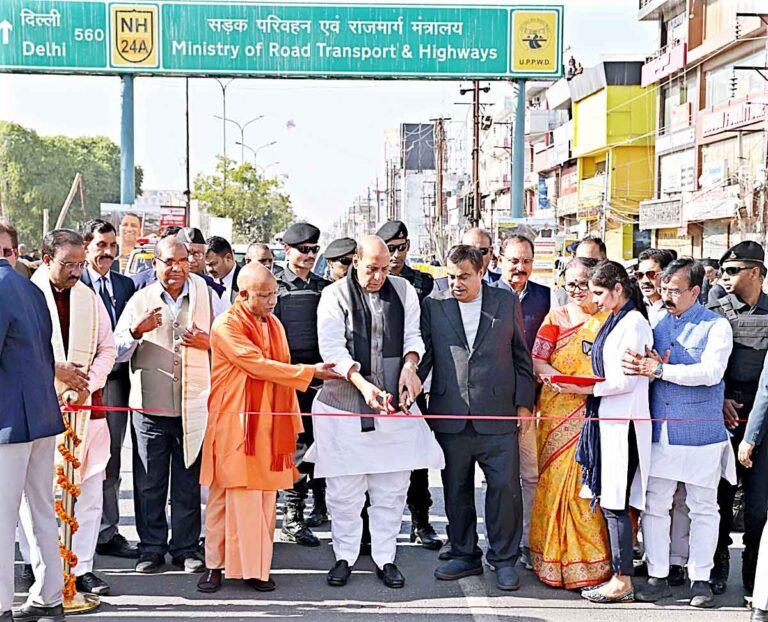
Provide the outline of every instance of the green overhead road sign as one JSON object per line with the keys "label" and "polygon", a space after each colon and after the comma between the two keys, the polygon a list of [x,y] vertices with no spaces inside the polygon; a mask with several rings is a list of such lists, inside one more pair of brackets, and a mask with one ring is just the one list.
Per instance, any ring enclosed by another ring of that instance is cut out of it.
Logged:
{"label": "green overhead road sign", "polygon": [[501,6],[447,5],[291,4],[162,0],[123,2],[103,0],[1,0],[0,5],[0,71],[164,75],[220,75],[266,77],[397,78],[445,79],[517,79],[556,78],[562,75],[562,45],[563,11],[562,6]]}

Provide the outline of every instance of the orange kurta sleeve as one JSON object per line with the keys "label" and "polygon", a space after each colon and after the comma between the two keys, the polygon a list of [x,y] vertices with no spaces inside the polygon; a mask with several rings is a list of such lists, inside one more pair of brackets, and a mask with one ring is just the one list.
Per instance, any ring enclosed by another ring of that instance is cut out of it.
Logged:
{"label": "orange kurta sleeve", "polygon": [[217,341],[217,347],[230,363],[253,379],[262,380],[302,391],[308,388],[314,376],[314,367],[306,365],[284,363],[268,358],[263,351],[246,336],[243,330],[238,327],[236,318],[230,316],[223,321],[212,335],[212,339]]}

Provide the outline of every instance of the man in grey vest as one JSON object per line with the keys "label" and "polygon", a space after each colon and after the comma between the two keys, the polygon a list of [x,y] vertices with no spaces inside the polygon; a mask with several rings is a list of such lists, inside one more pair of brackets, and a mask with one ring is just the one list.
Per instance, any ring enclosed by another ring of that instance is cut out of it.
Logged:
{"label": "man in grey vest", "polygon": [[[278,283],[278,301],[274,313],[284,326],[290,350],[292,364],[313,364],[320,362],[317,332],[317,309],[321,292],[330,282],[312,272],[320,248],[318,244],[320,229],[308,223],[295,223],[288,228],[283,237],[287,263],[286,268],[276,276]],[[328,514],[325,502],[325,486],[323,481],[314,479],[311,466],[301,460],[313,439],[313,421],[311,416],[303,416],[304,430],[297,439],[297,463],[300,476],[292,489],[285,491],[286,507],[281,532],[283,540],[311,547],[319,546],[320,542],[306,524],[304,514],[309,488],[312,488],[314,506],[309,520],[316,527],[328,521]],[[313,401],[321,382],[315,381],[306,391],[297,391],[301,413],[311,413]]]}
{"label": "man in grey vest", "polygon": [[[201,531],[200,461],[199,456],[207,419],[207,400],[210,389],[209,335],[213,317],[210,291],[204,280],[190,273],[190,263],[187,249],[182,241],[170,236],[157,243],[154,261],[157,281],[137,292],[128,303],[117,325],[115,333],[119,361],[130,361],[131,386],[129,405],[134,411],[132,415],[133,439],[134,503],[140,555],[136,568],[141,573],[159,573],[165,562],[165,554],[169,552],[174,565],[188,572],[203,572],[204,564],[197,546]],[[169,543],[166,516],[169,480],[171,484],[170,493],[172,533]]]}
{"label": "man in grey vest", "polygon": [[624,358],[625,374],[652,377],[650,408],[652,420],[652,448],[649,466],[640,456],[640,474],[648,477],[645,510],[641,518],[649,576],[647,584],[635,592],[636,601],[653,602],[672,595],[669,585],[671,510],[678,483],[684,483],[691,522],[689,544],[688,575],[691,582],[691,607],[713,607],[714,600],[709,581],[718,530],[717,488],[722,474],[735,481],[735,460],[722,415],[724,392],[723,378],[732,348],[732,331],[728,321],[697,302],[705,273],[702,264],[688,257],[670,262],[662,277],[660,292],[668,313],[654,328],[654,350],[649,353],[626,352]]}
{"label": "man in grey vest", "polygon": [[[746,420],[754,405],[764,361],[768,352],[768,296],[761,289],[766,273],[764,249],[757,242],[745,241],[730,248],[721,258],[722,284],[728,294],[709,307],[729,320],[733,331],[733,349],[725,375],[725,396],[723,411],[726,423],[731,433],[731,442],[736,450],[744,437]],[[750,470],[738,465],[737,475],[744,487],[744,550],[742,556],[742,580],[746,591],[751,594],[754,586],[759,545],[768,510],[768,478],[764,475],[767,465],[765,452],[757,452],[754,459],[757,467]],[[734,499],[737,487],[721,479],[718,492],[718,502],[720,513],[720,531],[710,583],[715,594],[723,593],[727,586],[729,571],[729,546],[733,543],[730,535],[734,521]]]}

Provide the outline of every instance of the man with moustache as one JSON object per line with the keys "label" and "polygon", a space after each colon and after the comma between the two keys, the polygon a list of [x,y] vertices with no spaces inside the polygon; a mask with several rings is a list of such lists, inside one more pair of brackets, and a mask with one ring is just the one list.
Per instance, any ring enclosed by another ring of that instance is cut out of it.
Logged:
{"label": "man with moustache", "polygon": [[[500,288],[489,287],[482,279],[484,265],[481,250],[468,245],[459,245],[450,250],[447,259],[450,289],[424,300],[421,323],[425,354],[419,374],[421,378],[433,373],[429,412],[450,416],[429,421],[446,458],[446,468],[442,471],[446,511],[450,522],[451,540],[450,561],[436,569],[435,576],[441,580],[454,580],[483,573],[481,549],[477,546],[474,476],[476,463],[483,469],[487,483],[485,520],[488,537],[488,562],[496,568],[496,583],[500,590],[512,591],[519,588],[519,579],[515,570],[523,528],[516,420],[470,421],[467,416],[509,416],[513,413],[528,419],[520,422],[520,429],[533,428],[532,410],[535,399],[535,383],[531,358],[525,342],[520,303],[516,296]],[[497,370],[506,370],[508,374],[498,375]]]}
{"label": "man with moustache", "polygon": [[[494,255],[493,250],[493,242],[491,234],[483,228],[473,228],[468,230],[462,235],[461,244],[471,246],[479,250],[483,258],[482,277],[483,281],[489,284],[494,283],[500,279],[502,273],[489,270]],[[449,287],[449,277],[443,277],[435,280],[435,289],[439,291],[446,291]]]}
{"label": "man with moustache", "polygon": [[[292,363],[313,365],[321,361],[318,343],[317,326],[317,310],[321,292],[330,282],[312,272],[320,249],[318,242],[321,230],[309,223],[295,223],[286,230],[283,239],[287,263],[283,272],[277,275],[278,287],[278,302],[274,312],[284,327],[290,349]],[[327,520],[324,483],[314,478],[311,465],[303,462],[302,458],[313,439],[313,419],[309,416],[303,416],[304,431],[299,434],[297,442],[297,464],[300,475],[292,488],[285,491],[286,509],[281,530],[283,539],[304,546],[312,547],[319,546],[320,541],[306,524],[304,513],[309,490],[313,492],[313,522],[320,524]],[[312,384],[305,390],[297,392],[301,413],[311,413],[313,401],[321,382],[315,378]]]}
{"label": "man with moustache", "polygon": [[647,307],[649,320],[653,328],[666,314],[666,308],[659,292],[663,271],[673,258],[667,251],[659,249],[645,249],[639,256],[639,261],[635,276]]}
{"label": "man with moustache", "polygon": [[[519,298],[522,310],[526,344],[530,352],[533,347],[536,335],[551,307],[551,292],[550,288],[531,281],[530,276],[533,270],[534,256],[534,243],[528,238],[521,235],[512,235],[502,241],[500,252],[502,271],[501,278],[490,286],[514,292]],[[526,568],[531,569],[529,543],[530,518],[539,476],[536,431],[535,426],[523,426],[518,436],[524,514],[521,561]]]}
{"label": "man with moustache", "polygon": [[[755,241],[744,241],[730,248],[721,258],[722,284],[727,294],[709,308],[729,320],[733,333],[733,348],[725,375],[725,396],[723,414],[731,435],[731,442],[736,452],[745,435],[746,420],[754,405],[761,374],[768,349],[768,296],[761,289],[766,275],[765,254],[762,246]],[[744,526],[742,564],[742,579],[745,590],[749,593],[753,591],[760,539],[768,510],[768,479],[765,475],[768,464],[768,456],[763,450],[753,456],[754,467],[749,470],[738,464],[737,474],[744,487]],[[710,583],[715,594],[722,594],[727,586],[729,571],[729,549],[734,518],[733,505],[737,488],[724,479],[719,482],[718,503],[720,511],[720,527],[718,541]]]}
{"label": "man with moustache", "polygon": [[237,295],[238,290],[237,277],[240,267],[235,260],[234,253],[230,244],[227,240],[220,236],[212,236],[208,239],[205,260],[205,264],[208,274],[226,289],[222,296],[233,303]]}
{"label": "man with moustache", "polygon": [[[375,234],[384,241],[390,254],[390,274],[407,280],[416,290],[420,304],[433,291],[435,284],[433,277],[427,273],[412,268],[405,263],[411,246],[407,227],[401,220],[387,221]],[[413,471],[408,492],[407,503],[412,518],[410,538],[411,542],[420,542],[423,547],[429,550],[439,550],[444,543],[437,535],[429,519],[429,510],[432,505],[432,498],[429,488],[428,471],[424,469]]]}
{"label": "man with moustache", "polygon": [[245,258],[245,264],[257,262],[264,266],[274,274],[277,275],[284,269],[274,264],[275,259],[272,251],[268,244],[257,242],[253,242],[247,247]]}
{"label": "man with moustache", "polygon": [[[117,233],[112,223],[96,218],[85,225],[83,237],[88,265],[81,275],[81,281],[98,295],[109,315],[110,323],[113,330],[128,301],[135,292],[135,286],[130,278],[110,269],[117,257]],[[103,506],[100,531],[96,550],[98,554],[127,558],[138,558],[138,550],[119,533],[119,499],[121,463],[121,454],[127,427],[128,411],[108,411],[106,417],[110,435],[110,455],[103,484]],[[103,405],[123,408],[127,407],[130,384],[128,365],[124,363],[117,363],[110,372],[103,390]]]}
{"label": "man with moustache", "polygon": [[[52,342],[56,364],[56,390],[62,404],[66,391],[73,390],[77,395],[74,405],[103,406],[103,388],[115,362],[116,356],[111,323],[107,309],[96,294],[79,280],[88,265],[83,237],[77,232],[66,229],[55,229],[47,234],[43,241],[43,264],[33,275],[32,282],[40,288],[48,304],[53,328]],[[80,463],[73,482],[80,490],[73,514],[80,526],[73,536],[71,549],[79,561],[73,570],[78,591],[102,595],[108,594],[110,586],[92,572],[102,516],[103,484],[110,455],[110,432],[105,411],[84,409],[75,414],[75,432],[82,442],[75,448],[74,455]],[[22,516],[21,525],[33,551],[36,534],[28,522]]]}
{"label": "man with moustache", "polygon": [[141,234],[142,224],[141,218],[138,214],[131,212],[126,212],[122,217],[119,227],[119,268],[121,272],[125,271],[130,256],[136,245],[137,240]]}
{"label": "man with moustache", "polygon": [[732,329],[726,319],[699,304],[698,298],[705,273],[702,264],[688,257],[671,262],[663,273],[660,291],[668,313],[654,328],[654,350],[646,353],[627,351],[623,359],[624,372],[629,375],[641,375],[652,378],[650,408],[653,422],[651,458],[642,526],[649,577],[646,585],[635,591],[635,599],[642,602],[654,602],[671,596],[668,578],[670,570],[670,512],[679,482],[684,484],[691,522],[689,543],[688,574],[691,583],[690,606],[703,608],[714,607],[714,597],[709,581],[717,539],[719,519],[717,504],[718,484],[722,475],[735,482],[735,461],[722,414],[724,391],[723,379],[732,347]]}
{"label": "man with moustache", "polygon": [[[157,280],[134,295],[128,303],[115,330],[119,362],[130,361],[131,388],[128,405],[132,408],[133,446],[134,501],[140,555],[136,567],[138,573],[157,573],[164,567],[166,553],[170,553],[173,565],[190,573],[203,571],[205,566],[198,550],[198,541],[201,532],[200,456],[207,419],[207,400],[210,389],[210,330],[213,318],[210,288],[196,275],[191,274],[187,248],[180,239],[169,237],[158,241],[153,262]],[[169,481],[172,531],[169,543],[166,512],[169,496]]]}

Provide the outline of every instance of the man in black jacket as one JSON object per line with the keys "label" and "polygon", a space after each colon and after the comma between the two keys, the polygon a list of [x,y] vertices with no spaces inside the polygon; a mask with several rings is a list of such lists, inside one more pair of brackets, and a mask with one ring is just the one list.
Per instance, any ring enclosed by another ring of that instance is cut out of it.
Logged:
{"label": "man in black jacket", "polygon": [[[497,569],[497,587],[510,591],[518,589],[519,579],[514,568],[518,556],[523,527],[522,497],[520,485],[517,420],[467,420],[473,415],[531,417],[535,396],[535,384],[531,357],[526,345],[519,299],[510,292],[482,283],[483,255],[473,247],[461,245],[451,250],[448,257],[449,289],[424,300],[422,311],[422,331],[426,352],[419,370],[421,378],[433,373],[428,411],[456,417],[429,420],[446,457],[446,466],[442,473],[446,509],[451,531],[451,559],[434,572],[439,580],[453,580],[483,572],[476,528],[476,514],[474,502],[474,472],[476,462],[483,469],[487,483],[485,520],[488,537],[487,561]],[[530,427],[533,421],[524,419],[519,426]]]}

